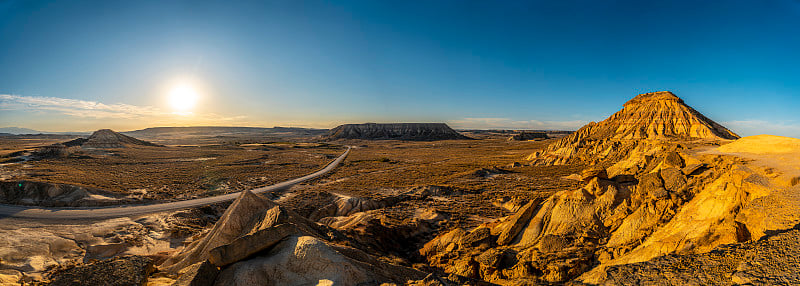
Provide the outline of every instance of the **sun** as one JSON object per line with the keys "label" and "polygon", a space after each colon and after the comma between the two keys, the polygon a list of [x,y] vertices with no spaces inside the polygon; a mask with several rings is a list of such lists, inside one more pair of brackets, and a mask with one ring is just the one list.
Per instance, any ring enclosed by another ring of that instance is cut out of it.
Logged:
{"label": "sun", "polygon": [[195,106],[198,100],[199,96],[195,89],[191,86],[186,84],[179,84],[172,88],[169,94],[169,102],[171,106],[177,114],[190,114],[192,110]]}

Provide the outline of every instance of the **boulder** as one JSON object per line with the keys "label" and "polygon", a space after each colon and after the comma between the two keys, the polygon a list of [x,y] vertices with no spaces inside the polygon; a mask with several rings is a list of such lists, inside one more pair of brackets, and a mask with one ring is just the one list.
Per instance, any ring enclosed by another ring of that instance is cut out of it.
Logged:
{"label": "boulder", "polygon": [[289,210],[284,209],[268,199],[245,190],[228,208],[210,231],[201,238],[191,243],[179,253],[169,258],[159,266],[160,270],[174,273],[190,265],[207,260],[212,250],[218,247],[230,244],[237,239],[260,230],[269,228],[286,221],[292,222],[299,231],[307,235],[321,237],[327,237],[329,230]]}
{"label": "boulder", "polygon": [[213,285],[219,273],[219,268],[207,261],[203,261],[192,265],[182,270],[179,277],[171,286],[209,286]]}
{"label": "boulder", "polygon": [[286,223],[272,227],[268,227],[238,238],[225,245],[214,248],[209,254],[209,260],[213,265],[222,267],[242,260],[254,254],[270,248],[289,235],[296,235],[300,233],[294,225],[290,223]]}
{"label": "boulder", "polygon": [[541,203],[542,199],[538,198],[537,199],[529,202],[513,215],[504,223],[497,227],[502,229],[499,234],[497,241],[496,241],[498,245],[507,245],[514,241],[518,234],[525,228],[526,224],[530,221],[531,217],[538,206]]}

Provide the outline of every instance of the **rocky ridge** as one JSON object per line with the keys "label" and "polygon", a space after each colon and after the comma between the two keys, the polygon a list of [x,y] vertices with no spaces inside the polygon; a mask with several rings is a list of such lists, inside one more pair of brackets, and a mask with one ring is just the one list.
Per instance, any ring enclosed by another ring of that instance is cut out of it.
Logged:
{"label": "rocky ridge", "polygon": [[326,138],[327,140],[348,139],[383,140],[404,140],[425,141],[442,140],[469,139],[469,138],[457,132],[444,123],[366,123],[362,124],[344,124],[331,129]]}

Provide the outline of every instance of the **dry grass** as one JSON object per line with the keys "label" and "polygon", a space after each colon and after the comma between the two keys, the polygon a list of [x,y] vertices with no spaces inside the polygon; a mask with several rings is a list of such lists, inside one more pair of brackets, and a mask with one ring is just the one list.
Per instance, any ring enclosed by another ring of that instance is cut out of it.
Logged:
{"label": "dry grass", "polygon": [[[432,208],[441,213],[449,215],[454,226],[473,226],[483,221],[508,215],[508,211],[492,204],[499,199],[527,199],[552,195],[556,191],[578,187],[579,183],[560,178],[578,172],[582,166],[511,166],[514,162],[524,163],[524,158],[535,150],[541,149],[552,141],[507,141],[503,137],[478,140],[461,140],[426,142],[386,141],[341,141],[334,144],[289,142],[274,142],[262,144],[215,144],[191,147],[142,147],[100,150],[85,150],[64,158],[47,159],[3,166],[0,170],[16,179],[64,183],[98,188],[125,194],[137,189],[147,189],[146,199],[176,200],[221,194],[264,186],[308,174],[322,167],[344,151],[340,145],[356,146],[342,165],[329,175],[293,190],[296,198],[287,203],[292,207],[312,210],[327,202],[325,193],[377,199],[408,191],[415,186],[440,186],[452,190],[455,194],[434,199],[404,201],[380,210],[386,215],[387,223],[401,223],[411,217],[417,208]],[[0,150],[30,148],[33,144],[5,141]]]}
{"label": "dry grass", "polygon": [[147,198],[169,200],[197,196],[209,196],[268,185],[308,174],[324,166],[343,151],[341,147],[324,144],[315,145],[286,143],[274,144],[256,144],[243,147],[232,145],[213,145],[197,147],[137,147],[97,150],[86,150],[75,153],[66,158],[55,158],[3,166],[3,171],[17,173],[13,179],[31,180],[64,183],[103,189],[124,194],[136,189],[147,189]]}
{"label": "dry grass", "polygon": [[[562,177],[579,171],[581,166],[532,166],[510,167],[513,162],[524,163],[523,159],[533,151],[545,147],[551,141],[508,141],[504,139],[462,140],[427,142],[379,141],[348,141],[342,143],[359,147],[352,150],[347,159],[337,170],[319,183],[304,191],[324,191],[349,196],[376,198],[394,195],[416,186],[436,185],[446,187],[463,194],[439,200],[409,201],[384,209],[389,219],[403,220],[408,218],[416,207],[431,207],[442,213],[449,214],[454,222],[463,226],[475,225],[482,220],[495,218],[510,214],[491,203],[503,197],[528,199],[543,196],[548,196],[557,191],[580,186],[576,181],[560,179]],[[505,172],[495,175],[481,176],[475,172],[483,168],[490,169],[494,167]]]}

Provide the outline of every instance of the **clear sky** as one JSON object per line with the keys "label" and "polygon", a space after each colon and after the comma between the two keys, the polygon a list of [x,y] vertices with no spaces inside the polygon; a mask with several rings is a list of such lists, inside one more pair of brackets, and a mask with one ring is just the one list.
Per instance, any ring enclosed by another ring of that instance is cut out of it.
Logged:
{"label": "clear sky", "polygon": [[[87,131],[102,128],[129,130],[153,126],[217,125],[331,127],[344,122],[446,122],[457,128],[576,129],[587,122],[603,120],[638,93],[670,89],[700,112],[745,136],[764,133],[800,137],[800,0],[726,1],[258,1],[0,1],[0,126],[16,126],[48,131]],[[169,102],[178,85],[190,90],[187,102],[196,96],[196,104]]]}

